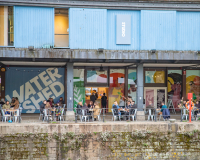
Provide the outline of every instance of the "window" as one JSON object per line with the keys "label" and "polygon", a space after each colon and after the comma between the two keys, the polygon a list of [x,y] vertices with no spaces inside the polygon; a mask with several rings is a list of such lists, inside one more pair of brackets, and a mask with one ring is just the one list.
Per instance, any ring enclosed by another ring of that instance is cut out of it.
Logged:
{"label": "window", "polygon": [[87,83],[107,83],[107,70],[102,71],[94,70],[87,70]]}
{"label": "window", "polygon": [[55,13],[54,26],[54,47],[60,48],[65,47],[69,47],[69,24],[68,9],[55,9]]}
{"label": "window", "polygon": [[14,44],[14,22],[13,18],[14,20],[13,13],[13,7],[9,6],[0,6],[0,36],[1,34],[0,39],[0,46],[13,46]]}
{"label": "window", "polygon": [[165,71],[145,71],[145,83],[165,83]]}

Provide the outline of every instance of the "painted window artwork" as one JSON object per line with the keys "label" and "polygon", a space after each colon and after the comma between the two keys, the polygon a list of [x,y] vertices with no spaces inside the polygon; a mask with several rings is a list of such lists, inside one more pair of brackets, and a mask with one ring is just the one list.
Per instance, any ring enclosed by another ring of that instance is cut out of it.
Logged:
{"label": "painted window artwork", "polygon": [[128,72],[128,96],[131,96],[134,102],[135,101],[136,103],[136,94],[137,86],[136,82],[137,76],[136,69],[129,69]]}
{"label": "painted window artwork", "polygon": [[165,71],[145,71],[145,83],[165,83]]}
{"label": "painted window artwork", "polygon": [[112,104],[113,106],[114,101],[117,101],[118,103],[119,104],[121,97],[124,96],[124,87],[125,79],[124,81],[125,77],[125,70],[123,69],[110,69],[110,85],[108,93],[109,91],[109,112],[111,112]]}
{"label": "painted window artwork", "polygon": [[107,83],[107,70],[103,71],[91,70],[87,70],[87,83]]}
{"label": "painted window artwork", "polygon": [[186,73],[186,94],[191,93],[193,93],[193,100],[198,100],[199,102],[200,98],[200,70],[187,70]]}
{"label": "painted window artwork", "polygon": [[76,108],[78,103],[81,102],[85,103],[85,94],[84,79],[84,69],[74,69],[73,72],[74,76],[73,80],[74,84],[74,108]]}
{"label": "painted window artwork", "polygon": [[180,101],[182,97],[182,70],[168,70],[168,84],[167,82],[168,90],[168,99],[172,99],[173,104],[177,111],[178,109],[178,104]]}

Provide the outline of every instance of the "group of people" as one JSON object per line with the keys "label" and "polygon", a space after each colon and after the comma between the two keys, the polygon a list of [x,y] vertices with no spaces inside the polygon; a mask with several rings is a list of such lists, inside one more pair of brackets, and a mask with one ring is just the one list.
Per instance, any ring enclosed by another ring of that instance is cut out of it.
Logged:
{"label": "group of people", "polygon": [[53,98],[49,98],[48,100],[44,100],[42,104],[40,106],[40,113],[43,114],[43,119],[44,117],[44,109],[46,109],[47,113],[47,114],[52,116],[54,115],[56,116],[56,120],[58,120],[58,116],[61,114],[61,110],[63,106],[64,103],[63,98],[64,97],[60,97],[59,101],[55,103],[54,102]]}
{"label": "group of people", "polygon": [[127,120],[129,119],[129,115],[133,115],[135,113],[135,109],[137,109],[137,107],[135,103],[136,102],[132,100],[130,96],[129,98],[128,96],[126,105],[126,107],[124,102],[123,104],[123,102],[125,98],[126,97],[122,97],[120,101],[120,105],[118,105],[117,101],[114,101],[114,103],[112,107],[114,114],[115,115],[120,115],[120,118],[122,114],[123,116],[123,120]]}
{"label": "group of people", "polygon": [[[17,97],[12,97],[12,99],[10,103],[8,100],[6,102],[3,97],[2,100],[1,98],[0,105],[2,105],[2,109],[8,110],[11,109],[16,109],[14,110],[19,109],[19,101]],[[6,111],[5,114],[10,114],[10,112]]]}
{"label": "group of people", "polygon": [[76,113],[79,115],[87,115],[89,117],[89,121],[92,121],[92,114],[94,117],[95,122],[97,120],[97,116],[98,116],[100,112],[100,108],[98,102],[94,102],[93,104],[93,101],[90,101],[89,104],[85,103],[84,102],[84,106],[82,102],[79,102],[77,106]]}
{"label": "group of people", "polygon": [[[200,112],[200,104],[198,100],[196,102],[192,100],[191,101],[191,109],[194,113],[194,117],[195,116]],[[183,100],[183,97],[178,105],[179,108],[182,109],[180,108],[184,109],[184,108],[189,110],[190,108],[190,103],[188,99],[187,100]]]}

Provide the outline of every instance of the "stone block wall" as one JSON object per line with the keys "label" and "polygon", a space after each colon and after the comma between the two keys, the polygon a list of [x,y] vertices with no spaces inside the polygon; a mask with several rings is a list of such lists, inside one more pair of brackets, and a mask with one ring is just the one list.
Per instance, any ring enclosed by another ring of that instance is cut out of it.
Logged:
{"label": "stone block wall", "polygon": [[200,155],[200,132],[198,123],[194,124],[180,123],[173,124],[163,123],[142,123],[134,122],[136,123],[122,124],[104,124],[106,123],[98,124],[44,124],[40,125],[34,124],[20,124],[4,125],[0,126],[0,159],[31,159],[35,160],[39,159],[54,160],[119,160],[125,160],[162,159],[198,160]]}

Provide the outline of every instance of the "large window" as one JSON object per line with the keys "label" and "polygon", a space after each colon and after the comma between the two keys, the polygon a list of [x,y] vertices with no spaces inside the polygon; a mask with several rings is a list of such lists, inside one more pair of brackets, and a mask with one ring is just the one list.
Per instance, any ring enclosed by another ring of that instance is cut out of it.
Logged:
{"label": "large window", "polygon": [[14,44],[14,28],[13,11],[13,7],[9,6],[0,6],[0,46],[13,46]]}
{"label": "large window", "polygon": [[69,47],[69,24],[68,9],[55,9],[55,13],[54,26],[54,47],[62,48],[63,47]]}
{"label": "large window", "polygon": [[107,83],[107,70],[102,71],[94,70],[87,70],[87,83]]}

